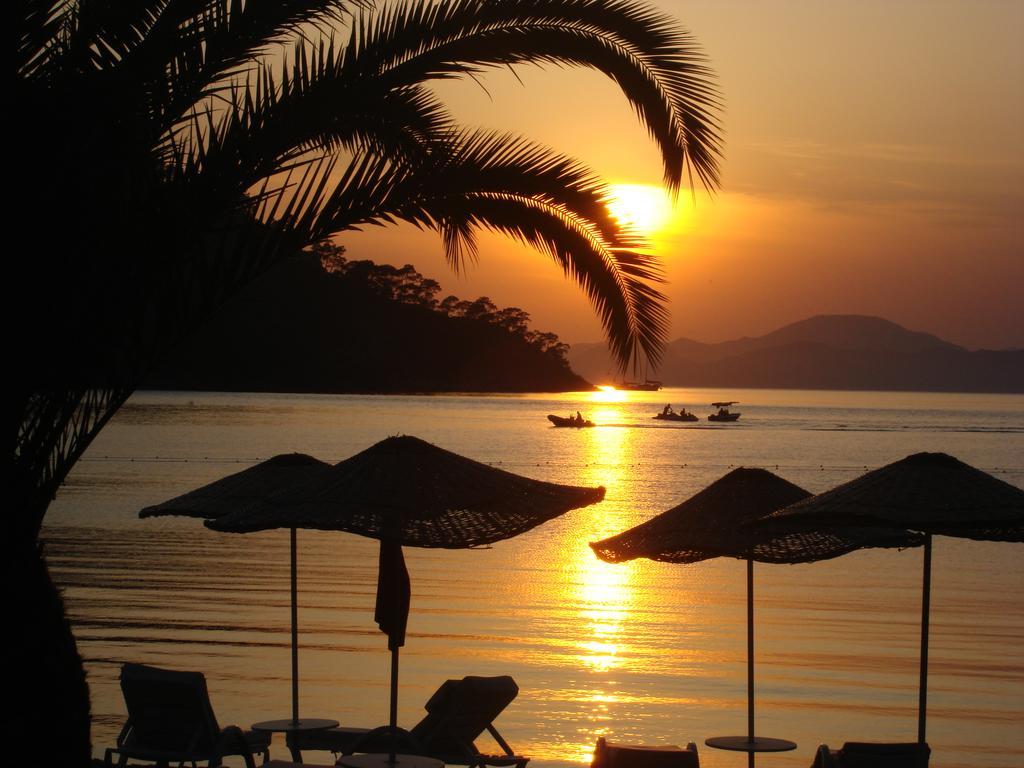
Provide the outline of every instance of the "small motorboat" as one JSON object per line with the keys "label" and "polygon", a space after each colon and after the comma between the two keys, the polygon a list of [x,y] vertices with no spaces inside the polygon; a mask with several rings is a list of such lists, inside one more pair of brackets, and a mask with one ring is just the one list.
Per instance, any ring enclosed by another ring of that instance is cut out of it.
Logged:
{"label": "small motorboat", "polygon": [[717,412],[708,416],[708,421],[719,422],[734,422],[742,415],[738,412],[732,412],[728,409],[739,401],[728,401],[726,402],[715,402],[710,405],[719,409]]}
{"label": "small motorboat", "polygon": [[699,417],[692,413],[683,409],[678,412],[671,411],[658,413],[653,418],[658,420],[682,422],[694,422],[699,421]]}
{"label": "small motorboat", "polygon": [[591,421],[578,419],[574,417],[565,417],[549,414],[547,417],[554,427],[567,427],[574,428],[593,427],[596,425]]}

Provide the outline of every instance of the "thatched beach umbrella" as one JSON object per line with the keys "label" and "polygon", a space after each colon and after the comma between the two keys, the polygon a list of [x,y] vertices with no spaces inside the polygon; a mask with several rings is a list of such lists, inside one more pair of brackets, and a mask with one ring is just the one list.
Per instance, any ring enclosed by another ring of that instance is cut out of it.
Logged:
{"label": "thatched beach umbrella", "polygon": [[776,512],[760,528],[767,531],[798,531],[832,525],[874,527],[881,529],[907,529],[924,533],[918,741],[923,744],[926,739],[928,649],[931,571],[932,535],[943,535],[986,541],[1024,542],[1024,491],[943,453],[919,453],[867,473],[829,491]]}
{"label": "thatched beach umbrella", "polygon": [[[160,504],[144,508],[139,514],[142,518],[172,515],[195,517],[210,520],[271,502],[274,498],[302,488],[313,487],[325,482],[332,469],[331,465],[304,454],[294,453],[279,455],[258,464]],[[299,724],[298,682],[297,587],[297,528],[292,525],[290,534],[292,724]]]}
{"label": "thatched beach umbrella", "polygon": [[901,532],[851,528],[822,531],[812,530],[781,534],[760,532],[749,524],[776,510],[809,497],[809,492],[764,469],[737,468],[684,502],[629,530],[591,545],[598,557],[609,562],[620,562],[641,557],[673,563],[693,563],[719,556],[734,557],[747,560],[747,653],[748,731],[746,736],[712,738],[717,746],[748,752],[749,765],[753,765],[755,752],[793,749],[792,742],[755,735],[754,710],[753,561],[794,564],[830,559],[864,547],[903,547],[921,543],[918,539]]}
{"label": "thatched beach umbrella", "polygon": [[402,545],[432,548],[462,549],[488,545],[518,535],[570,510],[603,500],[604,490],[544,482],[501,470],[440,448],[411,435],[388,438],[330,468],[322,481],[274,496],[265,503],[218,518],[207,526],[218,531],[246,532],[285,527],[346,531],[381,540],[397,537]]}
{"label": "thatched beach umbrella", "polygon": [[288,490],[268,498],[264,503],[243,507],[205,523],[213,530],[241,533],[283,527],[346,531],[381,540],[376,619],[389,638],[388,646],[392,652],[390,725],[394,733],[397,715],[398,648],[403,644],[409,601],[409,586],[401,546],[459,549],[483,546],[518,535],[572,509],[598,502],[604,497],[604,488],[585,488],[538,481],[489,466],[441,449],[415,437],[391,437],[332,467],[326,475],[307,485],[290,485]]}

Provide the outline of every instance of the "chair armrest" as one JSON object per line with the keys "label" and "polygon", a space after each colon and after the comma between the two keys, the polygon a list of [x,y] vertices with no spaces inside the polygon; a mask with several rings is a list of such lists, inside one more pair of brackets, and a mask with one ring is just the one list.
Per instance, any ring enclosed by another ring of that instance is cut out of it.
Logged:
{"label": "chair armrest", "polygon": [[117,737],[116,742],[117,749],[124,746],[126,740],[132,729],[132,721],[130,716],[125,722]]}
{"label": "chair armrest", "polygon": [[514,752],[509,745],[500,734],[494,726],[493,723],[489,723],[485,728],[495,741],[504,751],[506,755],[513,756]]}

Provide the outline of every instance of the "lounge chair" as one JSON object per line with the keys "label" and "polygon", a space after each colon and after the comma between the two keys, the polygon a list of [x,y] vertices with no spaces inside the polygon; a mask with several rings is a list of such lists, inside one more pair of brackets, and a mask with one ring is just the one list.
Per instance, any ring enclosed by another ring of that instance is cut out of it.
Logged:
{"label": "lounge chair", "polygon": [[204,675],[198,672],[174,671],[138,664],[127,663],[122,666],[120,683],[129,716],[117,739],[117,746],[106,750],[104,763],[110,767],[116,754],[118,766],[126,766],[129,759],[150,761],[159,764],[207,761],[211,767],[220,765],[223,756],[240,755],[248,768],[255,768],[254,754],[262,754],[264,763],[268,761],[271,735],[244,731],[236,726],[220,727],[213,712]]}
{"label": "lounge chair", "polygon": [[[460,765],[476,768],[509,766],[524,768],[530,758],[516,754],[496,729],[493,722],[518,694],[518,686],[510,676],[482,677],[469,676],[459,680],[446,680],[425,704],[426,716],[410,730],[399,729],[397,736],[397,752],[434,757],[449,765]],[[388,752],[392,745],[389,726],[374,729],[338,728],[313,733],[289,735],[288,744],[294,755],[298,755],[301,749],[324,750],[346,755],[361,752]],[[481,752],[474,742],[487,731],[502,750],[500,754]]]}
{"label": "lounge chair", "polygon": [[840,750],[832,750],[826,745],[819,746],[812,768],[927,768],[931,749],[926,743],[888,743],[846,742]]}
{"label": "lounge chair", "polygon": [[607,742],[603,737],[599,737],[596,744],[591,768],[699,768],[699,758],[696,745],[690,741],[684,750],[675,745],[657,746],[649,746],[613,743]]}

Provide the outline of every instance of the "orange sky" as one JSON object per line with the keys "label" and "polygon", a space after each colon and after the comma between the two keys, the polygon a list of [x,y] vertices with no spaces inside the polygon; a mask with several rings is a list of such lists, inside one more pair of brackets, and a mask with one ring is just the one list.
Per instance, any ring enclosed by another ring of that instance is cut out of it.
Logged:
{"label": "orange sky", "polygon": [[[758,2],[657,2],[697,36],[715,67],[726,103],[723,191],[713,199],[698,191],[695,208],[686,190],[669,225],[655,236],[667,275],[673,337],[712,341],[764,333],[790,322],[821,313],[872,314],[972,347],[1024,347],[1024,48],[1018,40],[1024,25],[1024,3],[1016,1]],[[660,184],[661,167],[656,151],[614,85],[592,72],[519,67],[516,75],[497,70],[481,82],[446,84],[439,90],[464,124],[515,131],[581,159],[613,183]],[[517,305],[532,313],[535,327],[555,332],[569,342],[601,339],[599,324],[582,294],[544,257],[498,237],[482,236],[480,262],[458,277],[445,266],[437,236],[404,226],[343,235],[349,257],[412,264],[464,299],[486,295],[500,305]]]}

